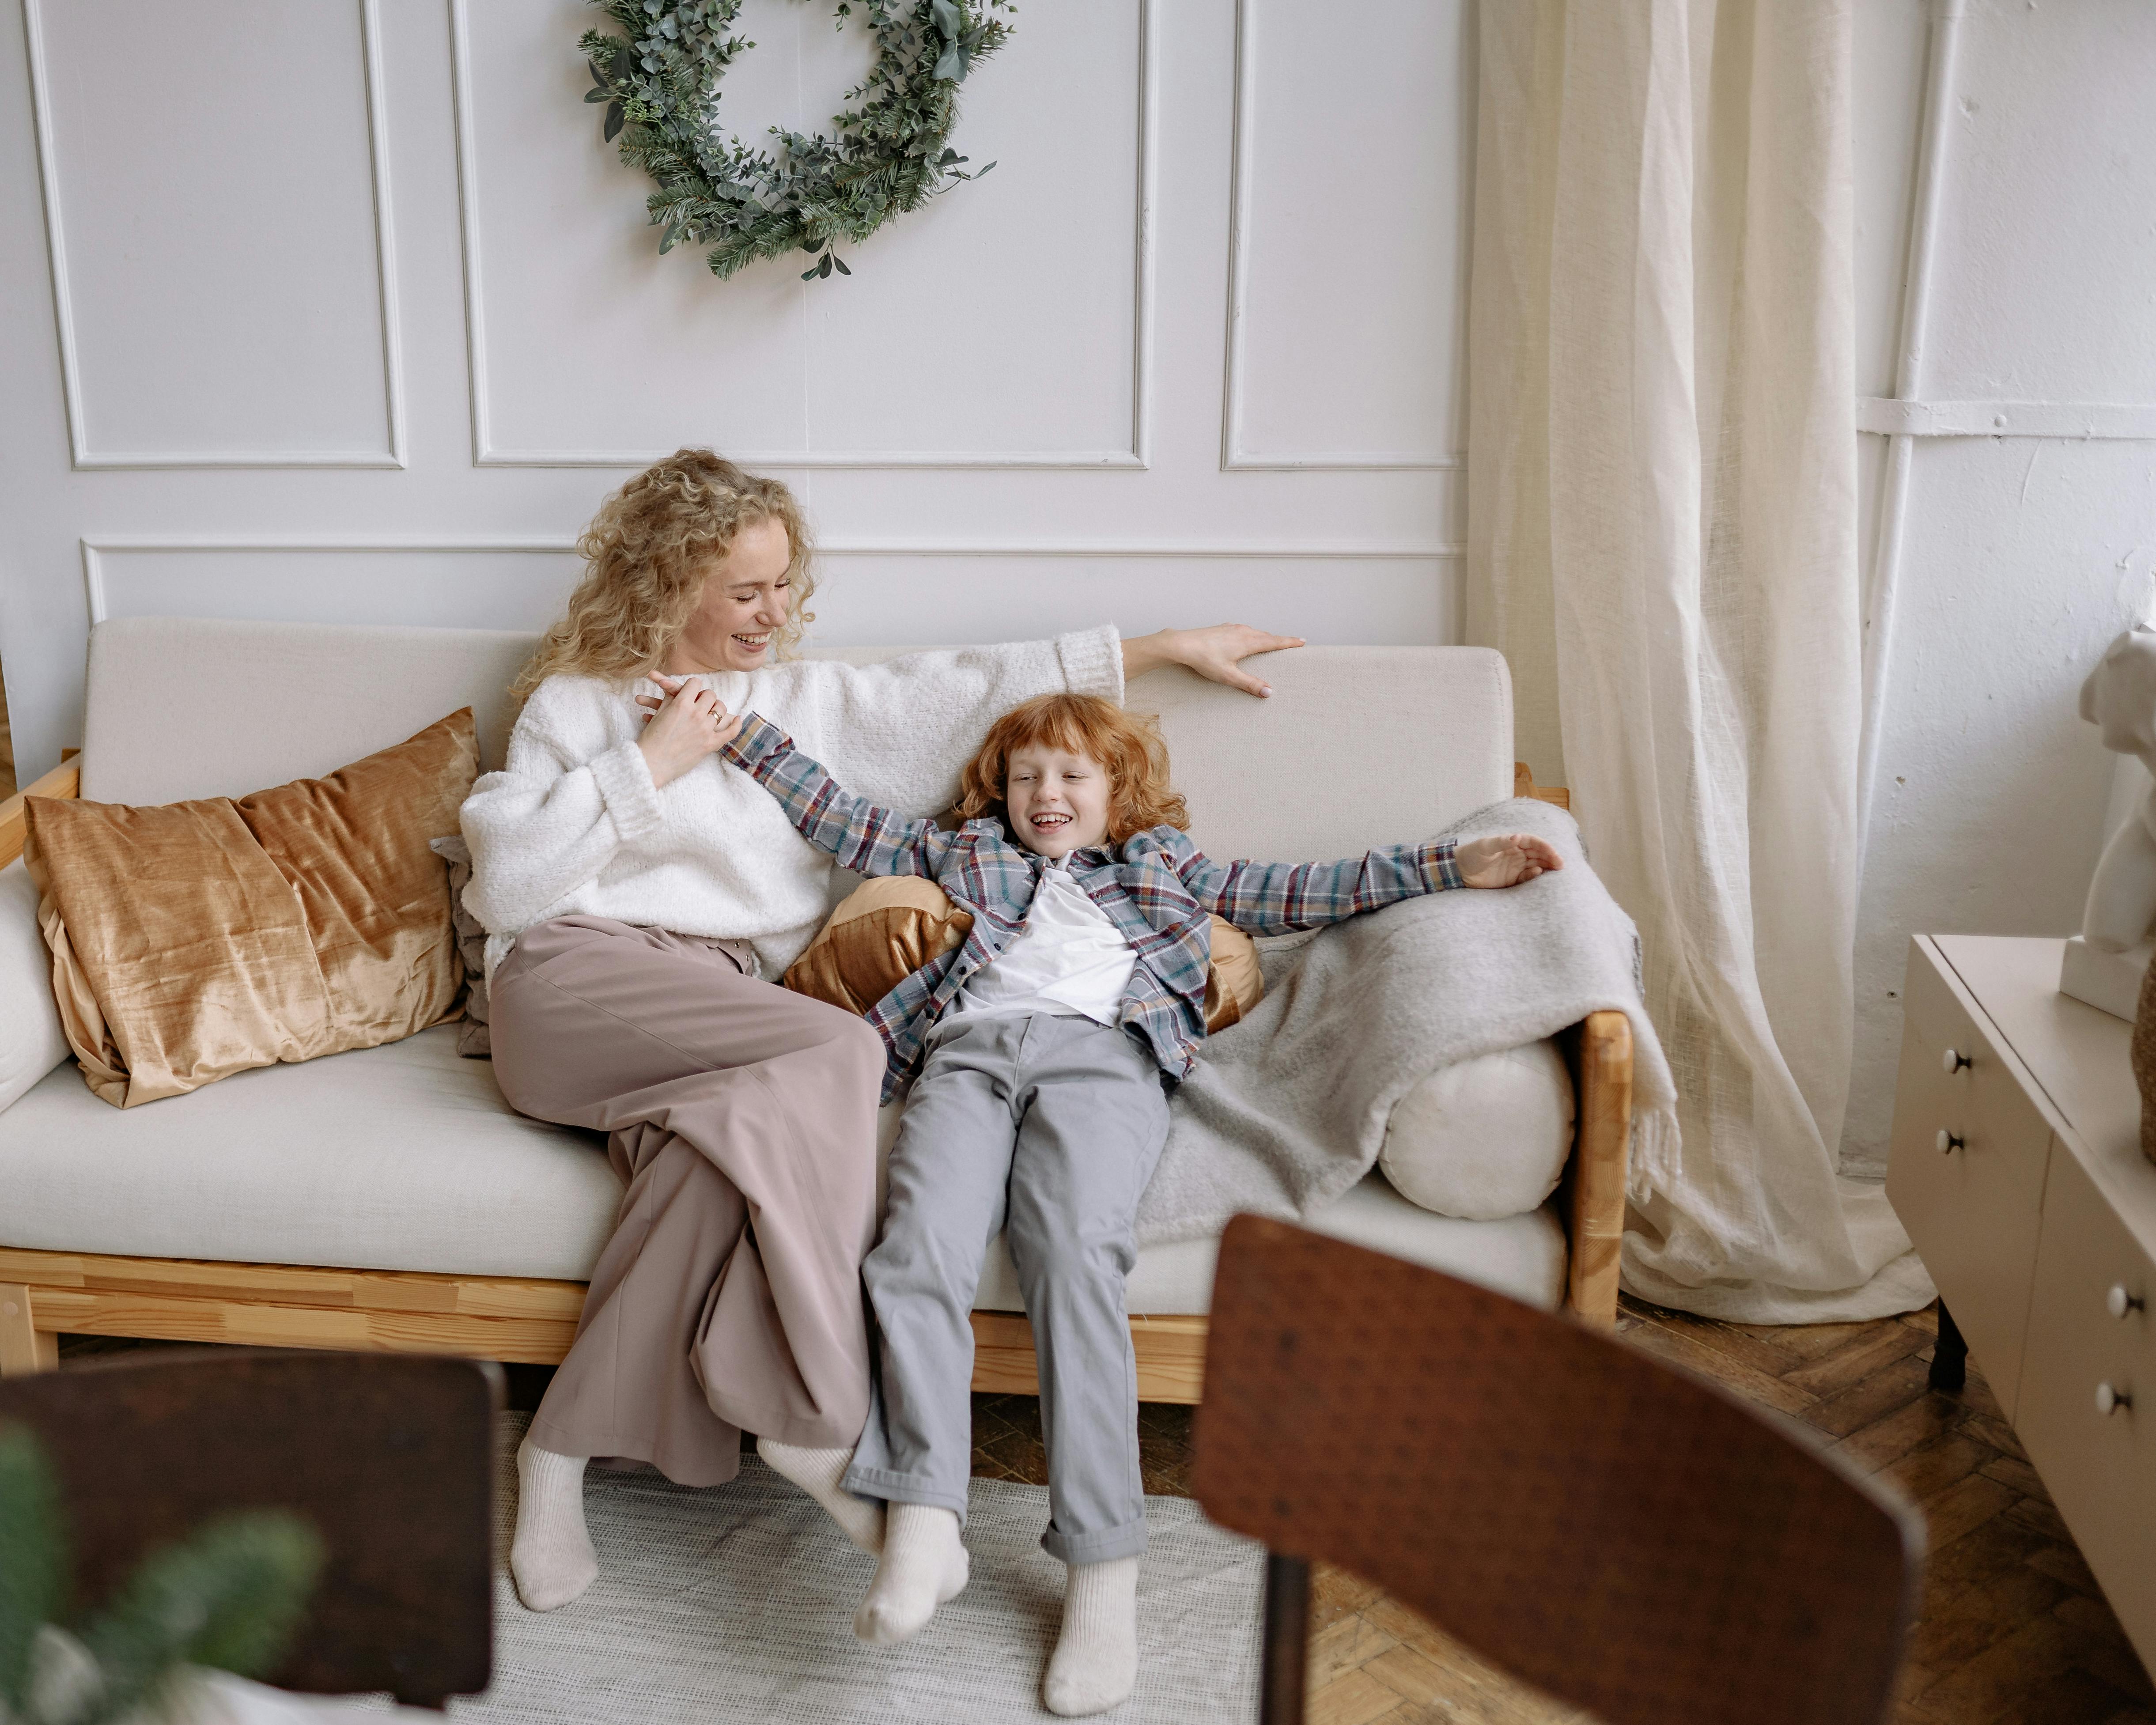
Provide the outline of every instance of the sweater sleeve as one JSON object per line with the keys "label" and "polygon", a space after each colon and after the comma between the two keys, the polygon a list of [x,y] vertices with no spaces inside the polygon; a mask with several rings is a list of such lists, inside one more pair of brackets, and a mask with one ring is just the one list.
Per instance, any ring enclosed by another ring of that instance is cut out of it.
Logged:
{"label": "sweater sleeve", "polygon": [[947,809],[956,798],[960,773],[994,719],[1024,701],[1047,693],[1091,694],[1119,704],[1123,696],[1121,636],[1111,625],[1042,641],[927,651],[867,666],[816,660],[800,666],[805,675],[787,720],[790,727],[839,778],[861,795],[911,816]]}
{"label": "sweater sleeve", "polygon": [[634,741],[622,742],[582,761],[547,728],[540,710],[543,688],[521,716],[510,741],[505,769],[481,777],[460,809],[460,824],[474,862],[464,902],[490,933],[511,936],[528,927],[567,893],[596,877],[623,845],[656,831],[663,820],[659,795],[643,752]]}
{"label": "sweater sleeve", "polygon": [[1380,848],[1359,857],[1332,863],[1268,864],[1242,860],[1223,865],[1204,855],[1178,833],[1169,847],[1179,875],[1204,908],[1249,933],[1271,935],[1321,927],[1410,897],[1463,886],[1455,860],[1455,843],[1450,839]]}
{"label": "sweater sleeve", "polygon": [[954,835],[938,830],[929,819],[911,819],[844,790],[819,763],[794,747],[790,738],[758,715],[747,715],[742,733],[719,752],[725,759],[745,771],[775,798],[788,818],[806,839],[850,870],[868,876],[916,875],[933,877],[937,865],[952,848]]}

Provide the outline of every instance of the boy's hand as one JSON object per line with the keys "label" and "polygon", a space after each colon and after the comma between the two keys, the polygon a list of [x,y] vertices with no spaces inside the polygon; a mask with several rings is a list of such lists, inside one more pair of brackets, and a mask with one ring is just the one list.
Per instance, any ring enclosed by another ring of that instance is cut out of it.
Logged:
{"label": "boy's hand", "polygon": [[1548,843],[1533,835],[1515,834],[1478,838],[1457,845],[1454,863],[1466,886],[1493,890],[1508,887],[1533,880],[1542,873],[1563,868],[1562,858]]}
{"label": "boy's hand", "polygon": [[658,709],[645,716],[639,746],[646,758],[655,786],[664,787],[739,736],[744,716],[731,714],[706,685],[654,673],[651,679],[665,694],[662,704],[648,696],[639,696],[639,705]]}

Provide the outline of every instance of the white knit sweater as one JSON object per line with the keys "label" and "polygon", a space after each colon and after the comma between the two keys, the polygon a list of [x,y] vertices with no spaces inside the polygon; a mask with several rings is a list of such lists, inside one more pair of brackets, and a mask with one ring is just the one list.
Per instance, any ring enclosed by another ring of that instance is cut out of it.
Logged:
{"label": "white knit sweater", "polygon": [[[511,736],[505,769],[480,778],[462,809],[461,825],[474,860],[465,904],[486,927],[489,975],[524,929],[561,915],[585,914],[752,943],[764,976],[782,975],[827,916],[834,863],[799,835],[767,792],[715,755],[663,788],[655,787],[638,742],[644,716],[634,698],[656,685],[557,675],[531,696]],[[1121,638],[1110,626],[1041,642],[926,652],[866,667],[826,660],[796,660],[703,678],[732,711],[755,711],[788,732],[850,789],[916,818],[951,805],[962,768],[995,716],[1034,695],[1065,691],[1122,700]]]}

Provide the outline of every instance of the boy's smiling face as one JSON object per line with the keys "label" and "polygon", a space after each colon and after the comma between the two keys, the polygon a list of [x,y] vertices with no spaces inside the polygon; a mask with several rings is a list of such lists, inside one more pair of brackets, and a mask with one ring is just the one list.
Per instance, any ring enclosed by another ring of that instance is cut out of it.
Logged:
{"label": "boy's smiling face", "polygon": [[1056,747],[1030,745],[1013,751],[1006,767],[1005,799],[1011,827],[1019,843],[1037,855],[1057,860],[1081,849],[1103,845],[1109,824],[1109,783],[1104,768],[1088,756]]}

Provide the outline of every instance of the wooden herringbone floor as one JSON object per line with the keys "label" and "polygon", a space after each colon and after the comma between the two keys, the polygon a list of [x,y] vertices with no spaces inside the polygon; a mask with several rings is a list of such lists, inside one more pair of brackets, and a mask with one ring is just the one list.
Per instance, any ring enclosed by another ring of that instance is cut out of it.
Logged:
{"label": "wooden herringbone floor", "polygon": [[[2156,1693],[1972,1360],[1966,1390],[1951,1397],[1927,1389],[1935,1313],[1859,1324],[1779,1328],[1720,1324],[1625,1301],[1619,1329],[1625,1340],[1803,1423],[1821,1444],[1897,1486],[1922,1506],[1931,1531],[1922,1616],[1912,1638],[1897,1725],[2156,1725]],[[1381,1593],[1340,1571],[1323,1571],[1317,1582],[1311,1661],[1312,1725],[1552,1725],[1582,1717],[1507,1679]],[[1030,1397],[976,1397],[976,1474],[1045,1482],[1036,1403]],[[1142,1457],[1147,1491],[1187,1495],[1189,1409],[1147,1405],[1142,1417]]]}
{"label": "wooden herringbone floor", "polygon": [[[1627,1301],[1619,1322],[1623,1338],[1753,1401],[1792,1415],[1825,1446],[1900,1487],[1924,1509],[1931,1534],[1922,1619],[1913,1635],[1897,1725],[2156,1725],[2156,1693],[1972,1360],[1966,1389],[1953,1396],[1929,1391],[1925,1382],[1936,1325],[1933,1312],[1863,1324],[1792,1327],[1728,1326]],[[1500,1674],[1379,1591],[1340,1571],[1322,1571],[1317,1580],[1311,1655],[1312,1725],[1569,1725],[1583,1718]],[[974,1397],[975,1474],[1045,1484],[1037,1400],[1023,1395]],[[1141,1411],[1142,1470],[1147,1492],[1188,1496],[1191,1409],[1147,1404]],[[66,1337],[63,1362],[146,1344]],[[535,1405],[547,1372],[520,1368],[511,1389],[517,1405]]]}

